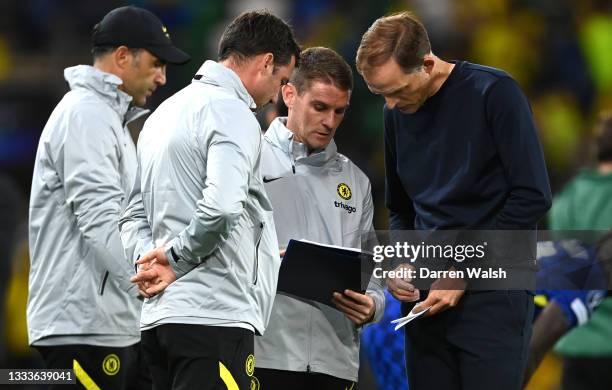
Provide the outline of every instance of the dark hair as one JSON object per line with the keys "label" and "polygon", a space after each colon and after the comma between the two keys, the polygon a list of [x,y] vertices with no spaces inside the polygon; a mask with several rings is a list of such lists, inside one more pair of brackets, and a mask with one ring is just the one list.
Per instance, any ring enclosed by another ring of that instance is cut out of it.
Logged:
{"label": "dark hair", "polygon": [[238,61],[264,53],[273,53],[275,65],[288,65],[293,55],[296,61],[296,67],[298,64],[300,49],[288,24],[267,11],[261,10],[243,13],[233,20],[225,30],[219,43],[218,58],[220,62],[234,55]]}
{"label": "dark hair", "polygon": [[421,66],[425,55],[431,53],[431,45],[425,28],[410,12],[402,12],[377,19],[363,36],[357,52],[356,65],[358,71],[361,75],[370,68],[382,65],[392,57],[405,73],[412,73]]}
{"label": "dark hair", "polygon": [[[119,46],[94,46],[91,51],[94,62],[99,59],[115,51]],[[132,55],[137,56],[139,55],[142,49],[140,48],[129,48],[130,51]]]}
{"label": "dark hair", "polygon": [[295,87],[298,93],[302,93],[306,89],[307,89],[312,81],[320,81],[331,84],[345,91],[349,91],[353,89],[353,76],[351,68],[339,54],[329,48],[321,47],[312,47],[301,52],[300,57],[300,67],[295,69],[291,77],[290,81]]}
{"label": "dark hair", "polygon": [[596,140],[597,158],[598,162],[612,162],[612,111],[608,111],[600,114],[598,122],[596,126]]}

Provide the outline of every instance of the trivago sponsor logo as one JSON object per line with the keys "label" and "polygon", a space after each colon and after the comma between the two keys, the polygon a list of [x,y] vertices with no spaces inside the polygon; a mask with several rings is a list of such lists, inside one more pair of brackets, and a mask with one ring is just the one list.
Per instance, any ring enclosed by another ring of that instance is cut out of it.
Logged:
{"label": "trivago sponsor logo", "polygon": [[334,204],[336,208],[341,208],[347,211],[349,215],[350,214],[353,213],[357,211],[356,207],[352,206],[349,205],[342,202],[334,201]]}

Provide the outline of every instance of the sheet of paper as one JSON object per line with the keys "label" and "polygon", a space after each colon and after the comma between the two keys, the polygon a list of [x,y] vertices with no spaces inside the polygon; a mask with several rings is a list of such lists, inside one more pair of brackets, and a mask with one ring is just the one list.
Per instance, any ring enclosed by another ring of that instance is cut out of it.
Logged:
{"label": "sheet of paper", "polygon": [[431,305],[424,310],[420,312],[416,313],[410,312],[407,316],[396,319],[391,321],[392,324],[396,324],[395,329],[396,331],[408,323],[426,313],[431,307]]}
{"label": "sheet of paper", "polygon": [[363,252],[360,249],[356,248],[339,246],[337,245],[325,244],[318,242],[305,239],[300,239],[299,241],[323,247],[339,249],[346,250],[348,250],[359,253]]}

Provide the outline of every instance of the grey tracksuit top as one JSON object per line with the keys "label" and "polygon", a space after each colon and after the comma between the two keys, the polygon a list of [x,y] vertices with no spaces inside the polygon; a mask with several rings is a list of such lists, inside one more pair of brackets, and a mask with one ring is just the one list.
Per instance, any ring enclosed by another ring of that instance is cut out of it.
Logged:
{"label": "grey tracksuit top", "polygon": [[[338,153],[333,139],[325,150],[307,156],[304,145],[293,141],[293,133],[285,127],[286,118],[276,118],[265,135],[262,153],[262,170],[267,192],[274,208],[274,217],[280,246],[285,247],[290,239],[306,239],[322,243],[357,248],[361,248],[362,233],[372,230],[373,208],[370,183],[365,174],[346,157]],[[357,380],[359,361],[359,344],[360,330],[343,313],[328,306],[314,302],[310,304],[279,294],[275,300],[269,326],[264,336],[255,338],[256,367],[295,371],[308,371],[322,373],[353,381]],[[384,298],[383,287],[373,278],[366,293],[373,297],[376,307],[375,322],[380,319],[384,311]],[[350,199],[343,191],[344,199],[339,195],[339,187],[342,183],[350,189]]]}
{"label": "grey tracksuit top", "polygon": [[138,142],[138,173],[128,206],[120,224],[122,239],[129,258],[133,260],[153,246],[164,246],[178,278],[164,292],[144,301],[141,319],[141,330],[166,323],[186,323],[204,325],[237,326],[263,333],[269,318],[275,292],[280,262],[271,206],[264,190],[260,169],[261,130],[251,109],[256,105],[236,73],[215,61],[205,61],[193,82],[162,103],[146,122]]}
{"label": "grey tracksuit top", "polygon": [[27,314],[29,342],[34,345],[86,344],[93,345],[127,346],[140,341],[138,322],[140,315],[140,303],[137,299],[137,289],[129,281],[134,269],[126,259],[119,235],[118,222],[127,200],[136,171],[136,150],[126,125],[148,111],[129,107],[132,98],[117,88],[122,82],[120,78],[90,66],[81,65],[65,69],[64,75],[71,89],[54,109],[42,133],[38,147],[32,181],[29,214],[30,275]]}

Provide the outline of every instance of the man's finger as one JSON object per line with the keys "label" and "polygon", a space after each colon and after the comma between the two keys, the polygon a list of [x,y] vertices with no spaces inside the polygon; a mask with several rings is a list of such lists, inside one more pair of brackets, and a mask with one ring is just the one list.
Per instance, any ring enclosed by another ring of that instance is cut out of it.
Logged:
{"label": "man's finger", "polygon": [[348,289],[347,289],[345,290],[344,291],[344,295],[347,296],[352,299],[356,302],[363,305],[369,305],[370,303],[370,299],[372,299],[364,294]]}
{"label": "man's finger", "polygon": [[143,289],[139,287],[138,291],[140,295],[146,298],[150,298],[150,295],[146,293],[147,292]]}
{"label": "man's finger", "polygon": [[150,298],[150,295],[146,293],[146,289],[148,288],[148,283],[144,282],[138,282],[137,285],[139,292],[140,295],[146,298]]}
{"label": "man's finger", "polygon": [[364,320],[361,319],[349,314],[345,314],[349,320],[351,320],[354,324],[359,325],[363,324]]}
{"label": "man's finger", "polygon": [[425,314],[425,316],[431,316],[443,311],[448,307],[443,303],[444,302],[438,301],[429,309],[428,313]]}
{"label": "man's finger", "polygon": [[158,277],[159,276],[157,270],[153,269],[149,269],[144,271],[140,271],[134,276],[129,280],[133,283],[148,282],[149,282]]}
{"label": "man's finger", "polygon": [[433,307],[429,310],[431,311],[438,301],[439,300],[432,295],[429,295],[426,299],[415,306],[412,310],[413,313],[418,313],[426,309],[427,307],[431,306]]}
{"label": "man's finger", "polygon": [[354,308],[359,305],[358,303],[353,301],[349,298],[345,297],[343,294],[336,292],[333,293],[333,299],[331,299],[335,302],[340,303],[348,307],[352,307]]}
{"label": "man's finger", "polygon": [[397,299],[401,301],[408,302],[413,302],[419,299],[420,297],[420,291],[418,290],[413,291],[415,292],[403,294],[404,293],[396,293],[392,292],[392,295]]}
{"label": "man's finger", "polygon": [[354,323],[360,324],[364,322],[365,320],[365,315],[359,313],[347,307],[337,303],[338,309],[339,310],[346,316],[352,319]]}
{"label": "man's finger", "polygon": [[415,289],[414,285],[410,283],[398,278],[393,278],[395,279],[389,279],[389,281],[388,285],[392,286],[395,288],[404,290],[409,291],[411,292],[415,290]]}
{"label": "man's finger", "polygon": [[338,293],[334,293],[334,297],[333,301],[340,310],[347,314],[351,314],[358,318],[362,315],[364,315],[367,313],[361,313],[359,309],[363,310],[363,308],[353,302],[347,301],[342,295]]}
{"label": "man's finger", "polygon": [[398,293],[404,295],[409,295],[414,293],[415,291],[415,289],[410,289],[412,290],[396,287],[398,286],[389,286],[389,288],[390,290]]}
{"label": "man's finger", "polygon": [[157,258],[154,258],[154,259],[142,264],[140,264],[137,262],[136,261],[137,267],[137,271],[145,271],[150,269],[154,266],[153,265],[157,263]]}
{"label": "man's finger", "polygon": [[393,296],[394,297],[398,300],[403,301],[409,301],[411,300],[411,296],[408,294],[402,294],[390,289],[389,291],[390,291]]}
{"label": "man's finger", "polygon": [[142,264],[150,262],[156,259],[159,264],[164,265],[168,264],[167,258],[165,254],[164,249],[160,247],[147,252],[136,261],[136,264]]}
{"label": "man's finger", "polygon": [[142,264],[147,263],[151,261],[157,257],[157,253],[155,250],[151,250],[153,251],[150,251],[141,256],[136,262],[136,264]]}
{"label": "man's finger", "polygon": [[130,279],[132,283],[150,282],[151,280],[157,278],[158,274],[157,270],[153,269],[148,269],[146,270],[140,271]]}
{"label": "man's finger", "polygon": [[410,291],[399,289],[394,288],[390,286],[388,288],[394,297],[400,300],[405,301],[411,301],[411,302],[419,298],[420,296],[420,291],[417,289]]}
{"label": "man's finger", "polygon": [[359,311],[359,305],[356,303],[351,301],[345,297],[338,293],[334,293],[334,297],[333,300],[336,304],[341,305],[344,307],[349,308],[355,311]]}
{"label": "man's finger", "polygon": [[169,264],[163,259],[154,255],[151,257],[142,257],[135,262],[135,264],[137,264],[139,268],[144,266],[147,267],[151,267],[155,264],[157,263],[161,265],[165,265]]}
{"label": "man's finger", "polygon": [[151,295],[155,295],[163,291],[168,285],[168,283],[163,281],[150,287],[146,290],[146,293]]}

